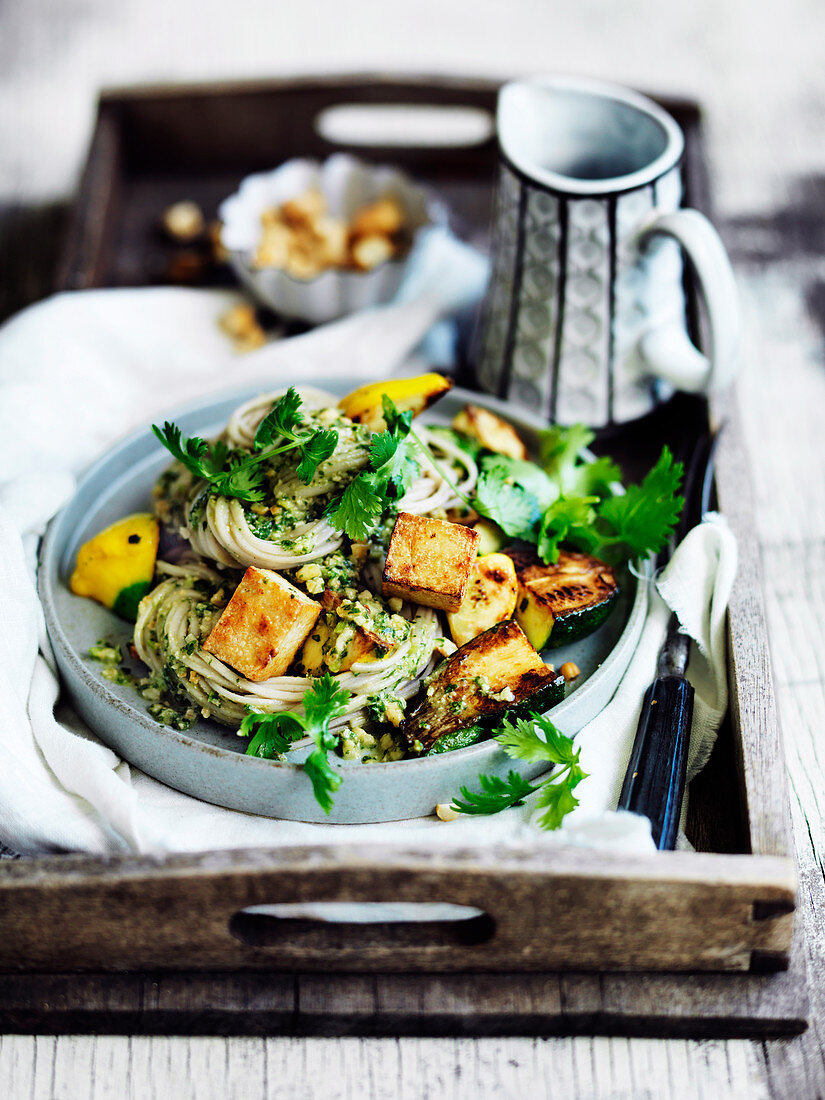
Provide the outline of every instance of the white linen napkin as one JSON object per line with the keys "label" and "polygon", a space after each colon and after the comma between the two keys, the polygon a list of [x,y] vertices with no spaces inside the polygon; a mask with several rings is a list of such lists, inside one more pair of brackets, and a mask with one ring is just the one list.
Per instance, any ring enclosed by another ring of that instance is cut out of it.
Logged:
{"label": "white linen napkin", "polygon": [[124,763],[83,725],[66,700],[62,701],[34,583],[36,540],[50,517],[71,494],[75,474],[116,439],[188,399],[257,381],[264,389],[298,377],[364,374],[385,378],[403,368],[405,357],[443,309],[461,303],[460,278],[439,301],[423,297],[364,313],[241,357],[232,352],[215,320],[238,297],[227,293],[164,288],[83,292],[58,296],[28,309],[0,329],[0,842],[19,852],[191,851],[261,845],[397,842],[425,847],[499,841],[584,844],[646,852],[652,845],[646,819],[612,812],[632,743],[644,688],[652,680],[670,606],[694,641],[690,673],[698,691],[690,757],[692,773],[705,763],[726,705],[724,615],[735,569],[736,543],[722,518],[712,517],[692,532],[658,582],[639,647],[611,704],[579,734],[583,766],[591,775],[576,789],[582,803],[556,834],[535,829],[530,805],[489,818],[464,818],[445,824],[434,817],[390,824],[333,826],[281,821],[225,810],[176,792]]}

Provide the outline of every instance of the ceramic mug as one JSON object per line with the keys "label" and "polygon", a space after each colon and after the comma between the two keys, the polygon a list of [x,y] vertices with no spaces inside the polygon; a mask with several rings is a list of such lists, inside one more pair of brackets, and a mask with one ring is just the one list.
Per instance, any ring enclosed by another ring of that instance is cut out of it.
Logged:
{"label": "ceramic mug", "polygon": [[[683,135],[675,120],[649,99],[620,87],[582,79],[542,77],[506,84],[500,92],[497,115],[500,164],[494,221],[492,273],[478,329],[474,358],[479,388],[562,424],[582,421],[596,428],[640,418],[677,389],[699,392],[723,387],[733,376],[738,353],[739,311],[731,266],[717,233],[701,213],[681,207]],[[709,345],[706,356],[691,342],[686,327],[682,250],[693,265],[706,313]]]}

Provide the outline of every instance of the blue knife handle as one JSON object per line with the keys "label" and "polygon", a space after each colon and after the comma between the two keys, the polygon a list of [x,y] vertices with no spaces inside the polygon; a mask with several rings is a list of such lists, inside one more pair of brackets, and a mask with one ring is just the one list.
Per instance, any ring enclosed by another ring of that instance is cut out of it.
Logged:
{"label": "blue knife handle", "polygon": [[665,675],[657,678],[645,694],[634,744],[619,801],[619,807],[648,817],[654,842],[658,850],[671,850],[675,847],[685,783],[688,750],[694,702],[694,688],[684,677],[679,675]]}

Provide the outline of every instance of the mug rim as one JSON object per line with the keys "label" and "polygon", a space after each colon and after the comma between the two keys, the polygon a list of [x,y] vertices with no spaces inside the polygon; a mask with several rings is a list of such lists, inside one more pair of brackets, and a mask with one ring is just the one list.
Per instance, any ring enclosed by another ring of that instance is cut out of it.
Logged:
{"label": "mug rim", "polygon": [[[684,134],[675,119],[651,99],[622,85],[584,77],[537,75],[510,81],[502,86],[499,92],[496,116],[498,145],[501,157],[508,167],[530,184],[561,195],[585,198],[610,196],[634,190],[654,183],[678,165],[684,152]],[[621,103],[632,108],[656,122],[664,132],[667,141],[664,150],[646,166],[629,173],[604,179],[581,179],[531,164],[529,169],[506,148],[503,138],[502,114],[514,89],[526,86],[584,93],[605,100]]]}

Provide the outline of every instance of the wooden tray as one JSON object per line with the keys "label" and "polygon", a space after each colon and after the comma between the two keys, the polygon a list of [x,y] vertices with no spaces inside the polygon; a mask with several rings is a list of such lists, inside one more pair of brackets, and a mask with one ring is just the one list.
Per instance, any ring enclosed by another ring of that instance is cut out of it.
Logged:
{"label": "wooden tray", "polygon": [[[746,465],[734,401],[710,411],[699,399],[678,398],[628,438],[614,437],[608,447],[632,471],[647,465],[662,443],[696,431],[709,415],[728,421],[718,455],[718,502],[740,537],[741,567],[731,604],[729,633],[731,712],[707,769],[692,785],[688,834],[699,851],[635,858],[562,849],[547,853],[506,849],[433,855],[401,849],[294,849],[181,856],[20,860],[0,865],[0,990],[0,1024],[7,1030],[298,1031],[324,1033],[543,1033],[594,1030],[631,1034],[780,1034],[805,1027],[804,967],[798,947],[791,953],[795,875],[786,840],[786,797]],[[438,189],[456,213],[456,230],[478,243],[486,239],[495,166],[493,139],[465,147],[330,144],[315,128],[320,115],[340,103],[468,108],[492,114],[497,87],[494,82],[360,77],[199,87],[105,92],[58,276],[59,289],[149,284],[166,279],[176,251],[156,232],[160,213],[170,201],[193,197],[210,216],[243,175],[297,155],[321,157],[343,147],[370,159],[397,162]],[[240,912],[252,904],[307,900],[448,901],[475,906],[487,915],[462,925],[346,926],[250,917]],[[698,107],[688,102],[664,101],[686,132],[685,185],[690,204],[709,209]],[[205,276],[215,286],[229,279],[219,268]],[[699,326],[692,291],[690,325]]]}

